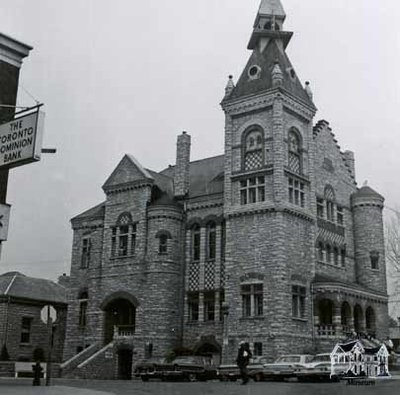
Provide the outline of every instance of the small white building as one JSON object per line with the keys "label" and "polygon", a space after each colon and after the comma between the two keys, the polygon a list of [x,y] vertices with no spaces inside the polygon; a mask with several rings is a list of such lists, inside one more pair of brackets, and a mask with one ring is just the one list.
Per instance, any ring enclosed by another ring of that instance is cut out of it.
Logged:
{"label": "small white building", "polygon": [[334,348],[331,354],[331,375],[334,376],[344,373],[350,376],[360,377],[364,376],[369,377],[386,377],[390,376],[388,366],[388,359],[389,353],[384,343],[377,347],[367,347],[363,345],[361,340],[353,340],[342,344],[337,343]]}

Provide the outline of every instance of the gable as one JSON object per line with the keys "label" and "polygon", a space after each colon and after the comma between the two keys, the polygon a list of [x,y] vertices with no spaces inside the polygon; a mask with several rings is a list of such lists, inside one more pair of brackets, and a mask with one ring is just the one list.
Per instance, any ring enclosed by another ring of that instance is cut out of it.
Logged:
{"label": "gable", "polygon": [[136,159],[131,155],[126,154],[119,163],[115,169],[106,181],[103,186],[103,190],[104,190],[120,185],[134,182],[144,180],[149,180],[153,181],[153,178],[148,171],[144,169]]}
{"label": "gable", "polygon": [[354,177],[348,163],[346,163],[344,154],[341,150],[329,124],[324,121],[320,121],[314,128],[315,156],[314,166],[317,184],[316,189],[317,194],[322,195],[326,184],[332,185],[335,191],[339,191],[339,195],[348,197],[357,190]]}

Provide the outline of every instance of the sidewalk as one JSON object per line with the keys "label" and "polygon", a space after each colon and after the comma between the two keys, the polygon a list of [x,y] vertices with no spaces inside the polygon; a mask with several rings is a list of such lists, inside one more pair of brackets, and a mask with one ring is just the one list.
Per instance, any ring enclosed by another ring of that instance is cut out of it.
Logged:
{"label": "sidewalk", "polygon": [[23,382],[19,380],[14,382],[7,380],[0,380],[0,394],[3,395],[72,395],[114,395],[110,392],[97,391],[88,389],[74,387],[70,387],[61,385],[41,386],[35,386],[35,387],[31,385],[31,380]]}

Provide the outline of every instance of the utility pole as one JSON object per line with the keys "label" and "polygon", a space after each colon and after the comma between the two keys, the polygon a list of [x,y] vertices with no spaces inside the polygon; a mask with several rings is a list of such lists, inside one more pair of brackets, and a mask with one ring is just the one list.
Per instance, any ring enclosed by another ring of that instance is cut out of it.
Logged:
{"label": "utility pole", "polygon": [[[29,55],[29,53],[33,48],[0,32],[0,125],[12,120],[14,116],[18,89],[19,75],[23,59]],[[6,230],[8,229],[8,223],[10,206],[6,203],[7,197],[7,190],[9,170],[6,168],[0,170],[0,226]],[[0,257],[1,255],[1,242],[7,239],[7,232],[0,232]]]}

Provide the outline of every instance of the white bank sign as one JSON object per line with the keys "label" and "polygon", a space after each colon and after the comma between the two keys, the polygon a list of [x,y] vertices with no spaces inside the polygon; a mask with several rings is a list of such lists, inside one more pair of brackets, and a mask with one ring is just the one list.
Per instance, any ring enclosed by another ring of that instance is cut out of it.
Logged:
{"label": "white bank sign", "polygon": [[0,125],[0,168],[8,168],[15,167],[32,162],[40,160],[43,134],[44,113],[37,110],[36,112],[26,115],[4,124]]}

